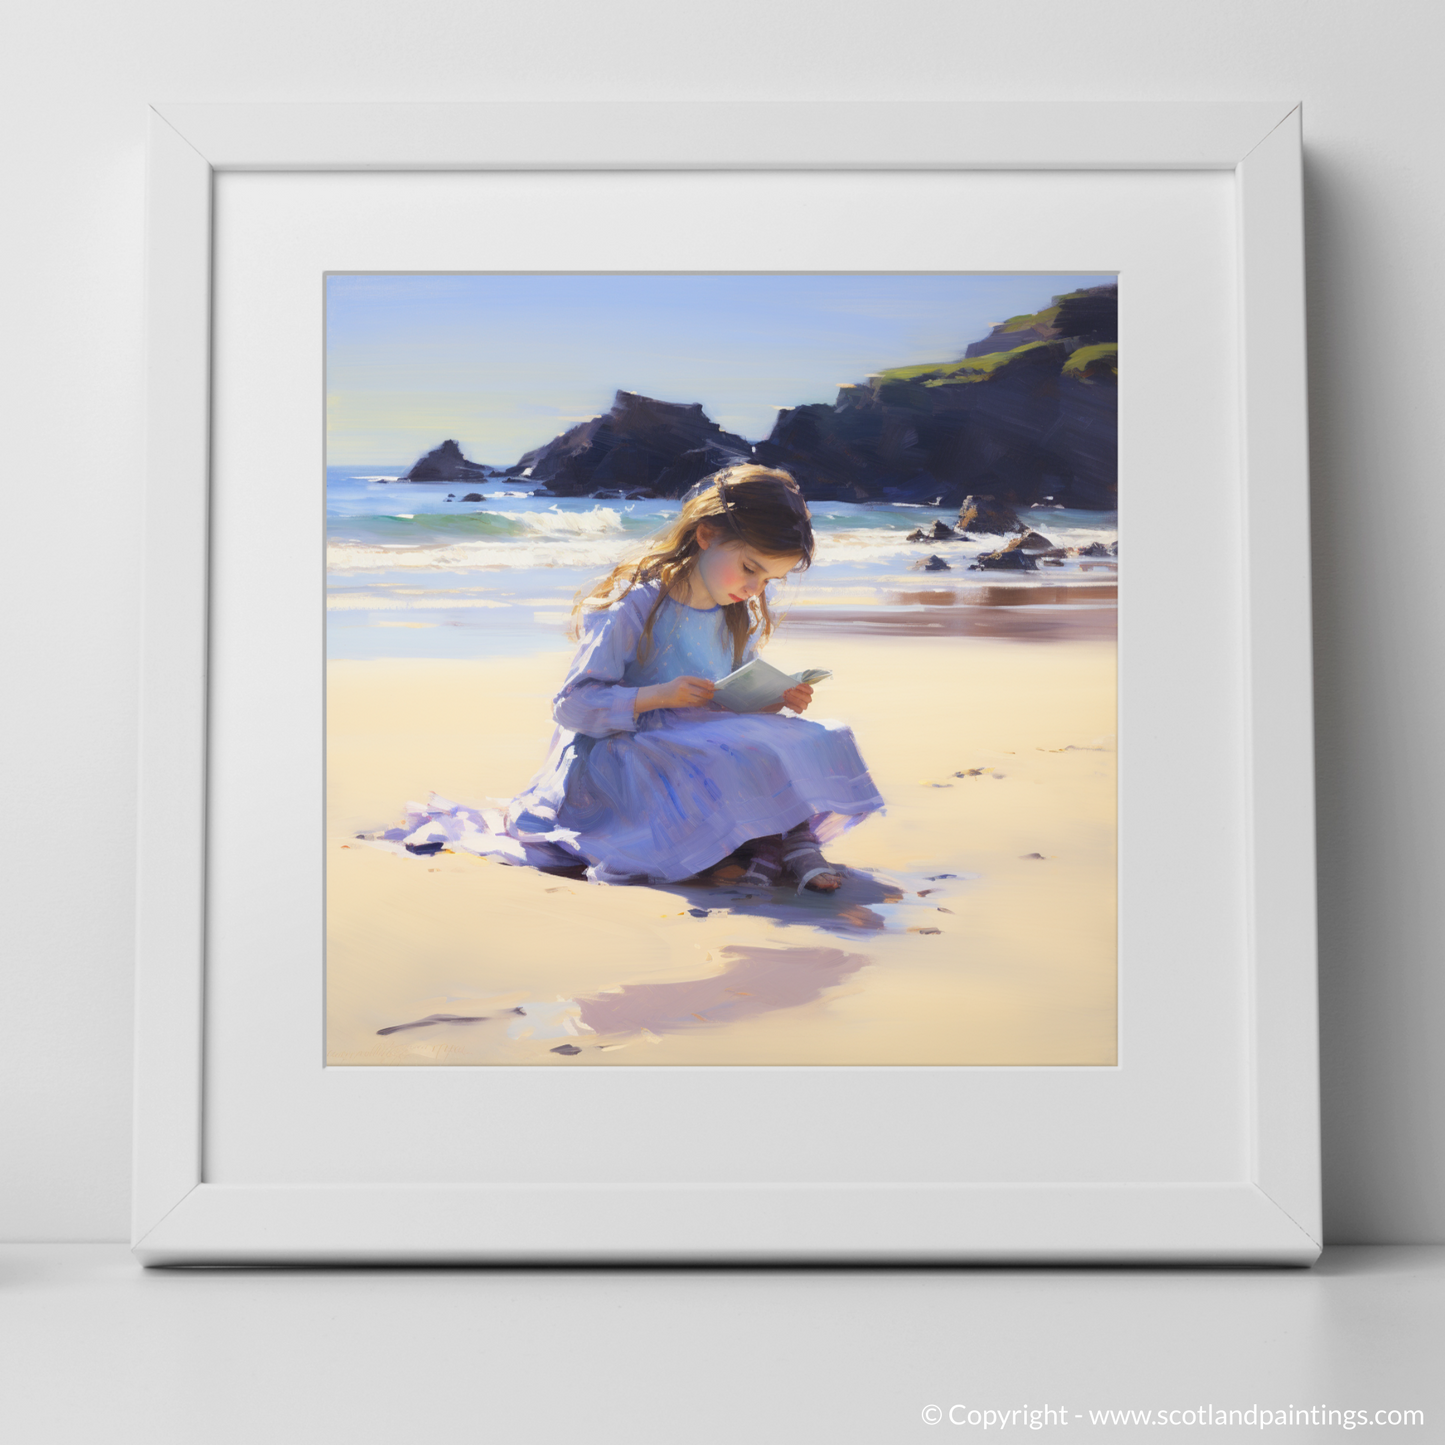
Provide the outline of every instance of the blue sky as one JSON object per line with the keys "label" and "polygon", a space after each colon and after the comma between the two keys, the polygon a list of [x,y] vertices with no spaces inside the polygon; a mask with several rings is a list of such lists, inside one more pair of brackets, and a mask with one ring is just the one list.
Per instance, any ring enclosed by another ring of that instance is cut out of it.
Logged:
{"label": "blue sky", "polygon": [[756,275],[484,275],[464,274],[342,275],[327,277],[328,462],[337,465],[405,466],[449,436],[475,461],[504,465],[580,420],[607,411],[617,388],[676,402],[701,402],[713,421],[754,441],[768,434],[778,407],[833,400],[838,386],[888,367],[954,359],[999,320],[1043,308],[1057,294],[1113,279],[1095,272],[1077,275]]}

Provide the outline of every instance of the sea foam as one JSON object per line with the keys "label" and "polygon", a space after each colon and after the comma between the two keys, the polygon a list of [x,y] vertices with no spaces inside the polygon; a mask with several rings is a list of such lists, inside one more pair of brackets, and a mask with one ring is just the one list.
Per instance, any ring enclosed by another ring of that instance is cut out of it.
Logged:
{"label": "sea foam", "polygon": [[[633,556],[648,536],[674,516],[676,511],[595,505],[586,510],[556,507],[369,515],[332,519],[327,568],[335,574],[400,569],[445,570],[605,570]],[[923,547],[939,551],[952,565],[966,567],[977,555],[1005,544],[1005,537],[973,536],[968,541],[921,544],[907,541],[907,530],[917,525],[916,515],[894,513],[893,525],[876,525],[877,509],[831,507],[827,504],[814,512],[816,545],[815,565],[851,567],[880,565],[902,568],[926,554]],[[1115,540],[1113,517],[1086,518],[1087,514],[1058,512],[1030,519],[1056,547],[1068,548]]]}

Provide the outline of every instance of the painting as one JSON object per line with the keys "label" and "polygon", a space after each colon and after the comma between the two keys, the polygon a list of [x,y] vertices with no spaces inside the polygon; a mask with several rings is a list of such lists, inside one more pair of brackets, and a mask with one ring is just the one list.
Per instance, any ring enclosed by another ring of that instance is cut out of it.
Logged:
{"label": "painting", "polygon": [[1102,1067],[1116,1063],[1116,727],[1118,278],[1108,274],[535,274],[337,273],[326,276],[327,1062],[330,1066]]}

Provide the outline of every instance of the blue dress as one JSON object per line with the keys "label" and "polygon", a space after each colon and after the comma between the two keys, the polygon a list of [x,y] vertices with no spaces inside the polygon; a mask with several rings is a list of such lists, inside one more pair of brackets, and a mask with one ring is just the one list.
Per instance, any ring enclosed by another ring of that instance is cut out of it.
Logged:
{"label": "blue dress", "polygon": [[[637,658],[643,627],[657,596],[657,583],[636,587],[611,608],[588,615],[580,648],[552,705],[557,730],[545,765],[524,792],[502,810],[464,808],[438,798],[408,816],[408,828],[388,833],[416,851],[433,842],[543,868],[585,864],[590,878],[611,883],[678,881],[709,869],[751,838],[780,834],[807,820],[822,843],[884,806],[846,725],[781,714],[734,714],[718,705],[633,713],[637,689],[687,674],[717,680],[733,671],[733,644],[720,608],[697,609],[667,598],[658,609],[646,658]],[[750,642],[744,662],[756,654]]]}

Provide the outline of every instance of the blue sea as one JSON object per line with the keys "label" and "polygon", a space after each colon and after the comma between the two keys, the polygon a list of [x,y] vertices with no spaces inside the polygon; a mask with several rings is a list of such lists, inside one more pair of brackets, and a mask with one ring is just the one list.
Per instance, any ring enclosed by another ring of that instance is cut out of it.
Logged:
{"label": "blue sea", "polygon": [[[327,469],[328,654],[332,659],[480,657],[568,649],[567,624],[576,593],[625,558],[680,509],[677,501],[606,501],[535,496],[531,484],[500,476],[481,483],[402,483],[393,468],[335,466]],[[820,502],[811,507],[817,550],[813,567],[769,591],[789,630],[843,625],[862,632],[893,631],[1055,636],[1059,619],[1078,622],[1086,612],[1100,629],[1111,625],[1116,561],[1074,558],[1030,574],[968,571],[968,563],[1003,540],[922,544],[905,541],[913,529],[957,520],[957,510],[915,505]],[[1037,507],[1024,518],[1058,547],[1077,548],[1117,539],[1116,514]],[[949,571],[922,572],[911,565],[933,553],[948,560]]]}

